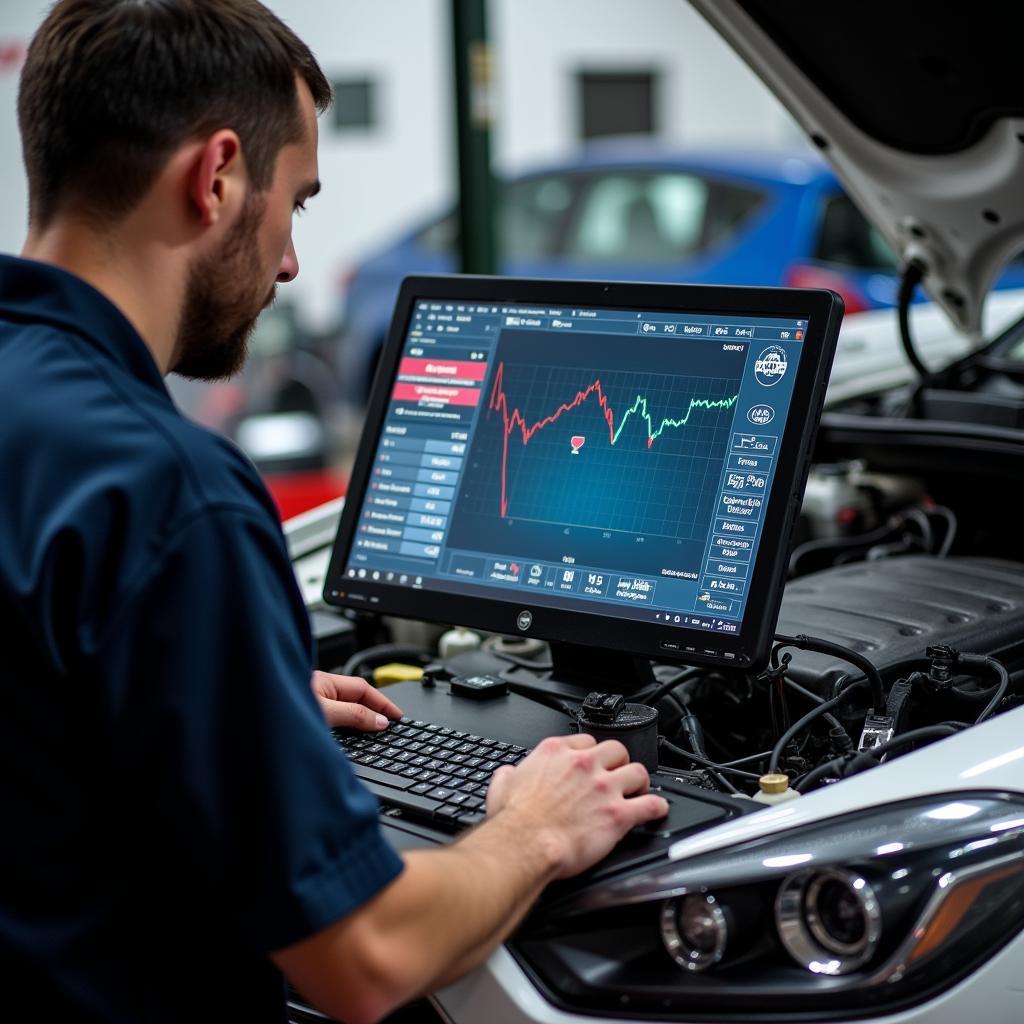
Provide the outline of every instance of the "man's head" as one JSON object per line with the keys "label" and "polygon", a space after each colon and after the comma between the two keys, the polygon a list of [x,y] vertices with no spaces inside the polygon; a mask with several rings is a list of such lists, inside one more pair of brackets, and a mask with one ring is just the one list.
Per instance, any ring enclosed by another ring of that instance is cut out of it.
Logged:
{"label": "man's head", "polygon": [[244,359],[245,342],[258,313],[272,299],[274,282],[292,279],[298,268],[291,242],[291,215],[316,189],[316,113],[330,102],[330,88],[309,49],[275,16],[255,0],[59,0],[32,40],[22,75],[18,109],[29,188],[31,231],[40,233],[62,218],[73,218],[101,232],[114,232],[156,196],[161,197],[148,220],[159,219],[164,243],[190,253],[174,368],[185,374],[209,378],[233,373]]}

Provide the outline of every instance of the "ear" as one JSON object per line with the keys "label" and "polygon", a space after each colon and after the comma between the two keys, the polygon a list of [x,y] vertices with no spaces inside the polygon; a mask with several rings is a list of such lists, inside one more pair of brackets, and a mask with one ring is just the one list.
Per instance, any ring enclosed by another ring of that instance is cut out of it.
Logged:
{"label": "ear", "polygon": [[221,129],[208,138],[195,159],[189,181],[189,197],[199,217],[201,224],[206,227],[214,225],[225,212],[244,197],[245,187],[245,174],[241,152],[241,143],[236,133],[230,129]]}

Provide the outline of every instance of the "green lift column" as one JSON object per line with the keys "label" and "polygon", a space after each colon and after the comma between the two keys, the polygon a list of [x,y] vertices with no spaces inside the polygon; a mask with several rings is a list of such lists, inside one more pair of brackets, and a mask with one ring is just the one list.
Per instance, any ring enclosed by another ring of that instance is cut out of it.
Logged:
{"label": "green lift column", "polygon": [[460,270],[465,273],[492,274],[496,272],[496,188],[491,169],[490,134],[493,121],[493,55],[487,38],[485,0],[452,0],[453,43],[457,128],[457,151],[459,198],[458,237]]}

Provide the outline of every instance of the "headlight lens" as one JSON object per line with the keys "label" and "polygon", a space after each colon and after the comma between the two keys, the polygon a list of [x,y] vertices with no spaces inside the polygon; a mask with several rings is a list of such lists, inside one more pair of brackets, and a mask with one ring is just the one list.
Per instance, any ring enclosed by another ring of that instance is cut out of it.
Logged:
{"label": "headlight lens", "polygon": [[728,924],[725,912],[711,894],[690,894],[680,900],[669,900],[663,906],[661,912],[661,934],[666,950],[680,966],[693,971],[702,971],[721,961],[725,953],[728,940]]}
{"label": "headlight lens", "polygon": [[892,1012],[937,995],[982,964],[1024,928],[1024,797],[967,793],[894,804],[743,843],[724,850],[626,875],[540,908],[514,942],[513,950],[553,1001],[566,1009],[602,1014],[625,1011],[654,1019],[711,1020],[740,1015],[749,1022],[799,1013],[823,1019],[857,1012]]}
{"label": "headlight lens", "polygon": [[820,871],[799,873],[784,880],[776,897],[775,914],[780,941],[797,963],[813,973],[835,975],[850,973],[871,959],[877,950],[881,934],[881,909],[873,889],[865,879],[850,871],[832,868]]}

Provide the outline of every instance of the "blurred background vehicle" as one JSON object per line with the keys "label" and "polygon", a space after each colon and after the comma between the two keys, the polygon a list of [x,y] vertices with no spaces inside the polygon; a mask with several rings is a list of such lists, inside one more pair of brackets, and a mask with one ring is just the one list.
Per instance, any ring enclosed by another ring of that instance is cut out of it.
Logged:
{"label": "blurred background vehicle", "polygon": [[[895,305],[899,272],[892,249],[843,191],[833,172],[813,151],[802,147],[785,150],[724,148],[677,152],[631,140],[591,146],[576,158],[509,179],[500,184],[498,218],[498,272],[514,276],[811,287],[830,288],[843,296],[848,315]],[[338,353],[340,394],[355,408],[364,404],[389,324],[392,306],[402,278],[409,273],[447,273],[457,270],[455,210],[449,210],[413,227],[354,268],[344,296],[345,317]],[[1024,262],[1018,259],[1008,267],[996,287],[1024,287]]]}

